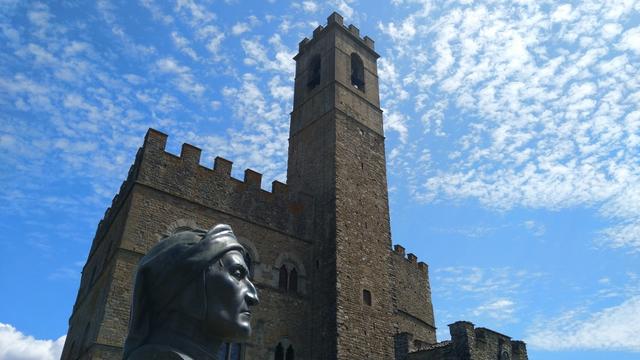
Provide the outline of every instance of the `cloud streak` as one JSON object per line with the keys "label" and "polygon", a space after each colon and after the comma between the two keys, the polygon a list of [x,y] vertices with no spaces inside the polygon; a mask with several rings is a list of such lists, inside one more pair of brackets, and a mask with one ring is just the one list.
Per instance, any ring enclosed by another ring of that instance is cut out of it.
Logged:
{"label": "cloud streak", "polygon": [[588,312],[584,310],[575,310],[566,312],[555,318],[540,320],[529,330],[526,340],[529,346],[540,349],[555,351],[579,349],[584,350],[618,350],[640,352],[640,339],[637,335],[640,330],[640,296],[634,296],[618,305],[612,306],[595,313]]}

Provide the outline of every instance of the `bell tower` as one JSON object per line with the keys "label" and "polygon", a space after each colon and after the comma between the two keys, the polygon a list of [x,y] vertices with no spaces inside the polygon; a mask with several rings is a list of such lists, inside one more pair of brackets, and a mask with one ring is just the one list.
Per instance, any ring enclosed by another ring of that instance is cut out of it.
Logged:
{"label": "bell tower", "polygon": [[359,29],[352,25],[345,26],[340,15],[334,12],[328,19],[326,27],[319,26],[314,30],[312,39],[305,39],[300,42],[296,62],[294,106],[291,116],[289,147],[288,184],[291,190],[308,193],[314,196],[313,264],[314,269],[311,281],[311,311],[310,326],[312,359],[393,359],[393,307],[391,277],[391,243],[382,116],[380,105],[376,62],[379,56],[374,49],[374,41],[368,37],[360,38]]}

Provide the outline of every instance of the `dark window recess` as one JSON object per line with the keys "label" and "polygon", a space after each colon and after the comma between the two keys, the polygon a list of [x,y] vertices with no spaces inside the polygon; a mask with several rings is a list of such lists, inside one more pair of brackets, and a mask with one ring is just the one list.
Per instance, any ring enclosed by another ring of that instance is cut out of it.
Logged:
{"label": "dark window recess", "polygon": [[279,271],[279,288],[282,289],[286,290],[288,287],[288,273],[287,269],[285,265],[282,265]]}
{"label": "dark window recess", "polygon": [[294,350],[290,344],[288,348],[287,348],[285,360],[294,360]]}
{"label": "dark window recess", "polygon": [[278,344],[275,350],[275,355],[274,360],[284,360],[284,351],[283,347],[281,343],[278,343]]}
{"label": "dark window recess", "polygon": [[308,80],[307,85],[309,89],[313,89],[315,87],[320,84],[321,64],[321,59],[320,55],[315,55],[311,60],[309,64],[308,73]]}
{"label": "dark window recess", "polygon": [[356,54],[352,52],[351,57],[351,84],[358,89],[365,92],[364,72],[364,68],[362,59]]}
{"label": "dark window recess", "polygon": [[371,306],[372,304],[372,300],[371,293],[370,291],[365,289],[364,291],[363,289],[363,301],[366,305]]}
{"label": "dark window recess", "polygon": [[296,269],[295,268],[290,272],[289,277],[289,285],[288,289],[293,292],[297,292],[297,287],[298,277]]}

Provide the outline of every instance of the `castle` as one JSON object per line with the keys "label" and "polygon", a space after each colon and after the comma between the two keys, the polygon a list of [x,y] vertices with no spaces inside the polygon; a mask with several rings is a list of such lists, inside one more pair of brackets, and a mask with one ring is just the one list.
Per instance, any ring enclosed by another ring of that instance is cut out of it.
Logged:
{"label": "castle", "polygon": [[261,173],[247,169],[242,180],[231,177],[232,162],[217,156],[212,168],[200,165],[201,150],[189,144],[183,144],[179,157],[164,151],[168,136],[150,128],[127,177],[99,225],[84,269],[61,359],[121,359],[123,344],[127,333],[134,275],[138,261],[162,236],[184,226],[207,228],[219,223],[230,224],[247,250],[254,283],[258,289],[261,301],[252,318],[254,333],[248,343],[233,345],[226,358],[241,359],[309,360],[356,359],[527,359],[525,344],[506,336],[462,321],[450,325],[451,341],[437,342],[427,265],[399,245],[392,246],[390,230],[382,111],[380,107],[376,52],[371,37],[361,38],[355,25],[344,26],[342,16],[332,13],[326,25],[315,28],[312,39],[301,40],[296,57],[295,91],[290,129],[287,185],[274,180],[269,192],[261,188]]}

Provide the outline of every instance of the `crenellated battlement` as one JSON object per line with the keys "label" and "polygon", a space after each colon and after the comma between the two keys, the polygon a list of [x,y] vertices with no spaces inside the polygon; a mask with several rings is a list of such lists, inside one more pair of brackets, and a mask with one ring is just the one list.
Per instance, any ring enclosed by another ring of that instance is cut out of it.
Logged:
{"label": "crenellated battlement", "polygon": [[232,178],[233,162],[218,156],[214,159],[212,168],[200,165],[201,149],[190,144],[183,144],[179,156],[166,152],[167,135],[154,129],[149,129],[144,140],[140,170],[136,182],[167,193],[187,199],[195,199],[203,205],[252,220],[302,238],[308,238],[307,232],[311,227],[311,219],[309,210],[312,209],[310,196],[302,193],[291,194],[287,185],[276,180],[272,182],[270,192],[261,188],[263,174],[252,169],[245,169],[243,179]]}
{"label": "crenellated battlement", "polygon": [[393,248],[393,253],[396,255],[401,257],[408,262],[414,264],[416,264],[419,269],[425,273],[427,273],[428,269],[428,265],[424,262],[420,261],[419,263],[416,255],[412,253],[407,254],[405,248],[397,243]]}
{"label": "crenellated battlement", "polygon": [[299,53],[302,53],[310,43],[317,41],[328,28],[335,26],[346,31],[355,39],[365,44],[366,47],[372,51],[375,52],[374,40],[368,36],[360,37],[360,32],[358,28],[352,24],[345,26],[343,18],[338,12],[334,12],[327,18],[327,22],[326,26],[320,25],[314,29],[312,39],[305,38],[299,42]]}
{"label": "crenellated battlement", "polygon": [[[218,156],[214,159],[213,168],[208,168],[200,164],[202,150],[192,144],[184,143],[181,147],[180,155],[177,157],[182,164],[196,168],[207,169],[210,173],[210,177],[223,177],[231,180],[235,182],[238,189],[259,189],[267,196],[272,195],[276,197],[288,194],[288,186],[280,181],[273,180],[270,192],[261,188],[263,174],[249,168],[244,170],[244,177],[242,180],[232,177],[233,162],[227,159]],[[176,156],[166,151],[166,147],[168,135],[154,129],[150,128],[146,134],[144,143],[141,149],[153,149],[155,154],[163,151],[163,155],[175,158]]]}

